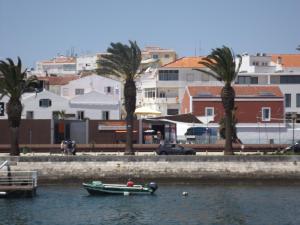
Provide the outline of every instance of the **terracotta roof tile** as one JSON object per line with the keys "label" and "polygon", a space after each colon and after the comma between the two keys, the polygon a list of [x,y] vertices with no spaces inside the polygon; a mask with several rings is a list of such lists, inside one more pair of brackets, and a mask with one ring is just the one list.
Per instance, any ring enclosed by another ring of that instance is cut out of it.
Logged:
{"label": "terracotta roof tile", "polygon": [[201,64],[198,63],[205,57],[183,57],[174,61],[163,66],[163,68],[203,68],[205,67]]}
{"label": "terracotta roof tile", "polygon": [[56,77],[52,76],[48,77],[38,77],[38,80],[42,80],[50,82],[49,83],[49,85],[64,85],[69,83],[70,81],[75,80],[80,78],[80,76],[72,75],[68,76],[62,76]]}
{"label": "terracotta roof tile", "polygon": [[[283,95],[279,87],[277,86],[242,86],[238,85],[240,86],[233,86],[235,90],[236,94],[236,97],[259,97],[263,98],[276,97],[283,97]],[[201,97],[198,95],[202,95],[204,97],[220,97],[220,93],[223,86],[189,86],[188,89],[191,96],[196,97]]]}
{"label": "terracotta roof tile", "polygon": [[281,60],[283,67],[300,67],[300,54],[273,54],[271,55],[272,61],[276,63],[278,58],[281,57]]}

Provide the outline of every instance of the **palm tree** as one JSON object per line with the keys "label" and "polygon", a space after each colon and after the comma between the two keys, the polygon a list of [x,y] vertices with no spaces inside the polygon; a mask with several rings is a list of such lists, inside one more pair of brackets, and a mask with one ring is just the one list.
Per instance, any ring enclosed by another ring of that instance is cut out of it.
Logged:
{"label": "palm tree", "polygon": [[[239,143],[240,141],[237,135],[237,133],[236,124],[238,123],[237,119],[235,115],[236,115],[237,108],[236,106],[232,112],[232,139],[233,143]],[[219,132],[220,136],[222,139],[226,139],[226,130],[225,121],[225,117],[224,117],[220,120],[219,125]]]}
{"label": "palm tree", "polygon": [[209,69],[209,70],[200,69],[196,69],[209,75],[213,77],[219,81],[224,82],[224,86],[221,91],[221,97],[225,113],[226,140],[225,145],[225,155],[233,155],[232,144],[232,112],[234,108],[235,91],[231,85],[235,79],[238,73],[242,60],[241,56],[237,55],[239,61],[237,66],[234,53],[228,47],[224,46],[221,48],[212,49],[211,54],[204,58],[199,63],[203,65]]}
{"label": "palm tree", "polygon": [[134,151],[132,142],[133,130],[134,113],[136,108],[136,90],[135,79],[139,73],[139,69],[141,64],[141,51],[136,42],[129,41],[129,45],[124,44],[120,43],[111,43],[111,46],[107,49],[108,55],[103,55],[99,62],[100,68],[98,72],[99,74],[114,75],[120,78],[125,81],[124,86],[125,107],[126,113],[126,130],[127,128],[125,154],[130,155],[134,155]]}
{"label": "palm tree", "polygon": [[7,104],[6,111],[8,116],[8,120],[11,134],[11,150],[10,155],[20,155],[19,144],[19,128],[21,121],[21,115],[23,107],[20,100],[23,93],[29,89],[33,89],[36,82],[36,78],[37,77],[33,76],[27,79],[26,76],[26,68],[22,73],[22,65],[21,60],[18,56],[18,60],[17,64],[14,64],[13,60],[9,58],[6,59],[6,61],[0,60],[0,100],[5,96],[9,96],[9,100]]}

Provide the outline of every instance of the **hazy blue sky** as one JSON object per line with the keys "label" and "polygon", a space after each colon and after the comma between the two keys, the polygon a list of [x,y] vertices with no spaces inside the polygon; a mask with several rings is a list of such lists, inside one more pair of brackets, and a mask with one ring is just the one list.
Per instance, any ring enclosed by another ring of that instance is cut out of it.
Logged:
{"label": "hazy blue sky", "polygon": [[106,0],[0,0],[0,58],[20,56],[27,67],[33,66],[37,60],[52,58],[59,53],[64,54],[73,47],[77,54],[104,52],[111,42],[126,42],[130,39],[137,41],[141,48],[147,45],[171,48],[177,51],[180,56],[195,56],[195,49],[202,55],[210,53],[211,48],[227,45],[237,53],[247,52],[252,53],[260,52],[273,53],[297,53],[295,49],[300,43],[300,0],[215,0],[211,1],[203,0]]}

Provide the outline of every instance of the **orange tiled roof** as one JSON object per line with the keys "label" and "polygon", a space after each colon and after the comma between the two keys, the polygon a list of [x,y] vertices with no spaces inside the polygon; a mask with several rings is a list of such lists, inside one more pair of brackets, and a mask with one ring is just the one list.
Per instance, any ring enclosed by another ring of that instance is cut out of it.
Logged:
{"label": "orange tiled roof", "polygon": [[163,68],[203,68],[205,67],[201,64],[198,63],[205,57],[183,57],[174,61],[163,66]]}
{"label": "orange tiled roof", "polygon": [[64,85],[69,83],[70,81],[75,80],[80,78],[79,76],[75,75],[72,75],[68,76],[62,76],[56,77],[52,76],[48,77],[38,77],[38,80],[42,80],[50,82],[49,83],[49,85]]}
{"label": "orange tiled roof", "polygon": [[300,67],[300,54],[272,54],[271,57],[273,62],[277,62],[278,57],[281,57],[281,60],[283,67]]}
{"label": "orange tiled roof", "polygon": [[[283,97],[283,95],[279,87],[277,86],[233,86],[236,94],[236,97],[260,97],[264,98],[273,97]],[[203,96],[214,97],[220,97],[220,93],[223,86],[189,86],[188,88],[190,95],[191,96],[195,97],[199,96],[199,94],[203,93]],[[272,94],[274,95],[270,95],[270,93]]]}

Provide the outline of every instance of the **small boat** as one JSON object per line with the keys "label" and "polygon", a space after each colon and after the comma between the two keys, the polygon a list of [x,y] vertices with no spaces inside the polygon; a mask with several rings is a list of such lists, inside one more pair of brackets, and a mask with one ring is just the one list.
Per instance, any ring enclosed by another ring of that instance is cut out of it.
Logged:
{"label": "small boat", "polygon": [[93,181],[90,183],[83,183],[83,187],[92,195],[114,194],[121,194],[125,195],[136,194],[153,194],[156,190],[158,187],[156,183],[152,182],[146,185],[134,185],[131,187],[129,187],[125,184],[105,184],[100,181]]}

